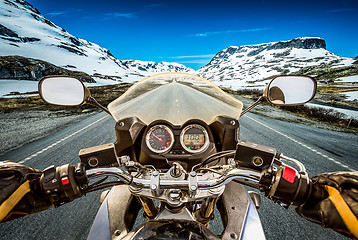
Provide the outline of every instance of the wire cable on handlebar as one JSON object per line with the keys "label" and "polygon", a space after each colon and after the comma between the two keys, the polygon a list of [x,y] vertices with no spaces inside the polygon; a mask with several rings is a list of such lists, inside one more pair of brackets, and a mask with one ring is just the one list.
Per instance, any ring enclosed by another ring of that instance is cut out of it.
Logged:
{"label": "wire cable on handlebar", "polygon": [[88,187],[85,191],[87,193],[95,191],[109,187],[112,187],[116,185],[123,185],[123,183],[119,181],[110,181],[112,182],[107,182],[96,186],[92,186],[92,185]]}
{"label": "wire cable on handlebar", "polygon": [[211,168],[200,168],[197,170],[210,171],[217,174],[221,175],[221,176],[225,174],[221,172]]}
{"label": "wire cable on handlebar", "polygon": [[90,186],[93,187],[107,180],[108,178],[108,176],[105,176],[105,177],[97,181]]}
{"label": "wire cable on handlebar", "polygon": [[224,151],[212,154],[212,155],[207,158],[199,165],[199,164],[193,167],[193,171],[196,166],[199,166],[199,168],[208,164],[223,157],[226,157],[231,156],[235,154],[235,150],[227,150],[229,151]]}
{"label": "wire cable on handlebar", "polygon": [[250,183],[250,182],[239,179],[236,179],[232,181],[249,186],[257,189],[259,188],[259,185],[258,184]]}

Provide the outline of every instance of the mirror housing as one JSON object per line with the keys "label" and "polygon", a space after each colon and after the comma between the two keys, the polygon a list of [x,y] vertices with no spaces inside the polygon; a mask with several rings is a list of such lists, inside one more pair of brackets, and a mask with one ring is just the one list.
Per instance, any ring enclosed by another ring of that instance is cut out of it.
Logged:
{"label": "mirror housing", "polygon": [[91,96],[90,92],[87,88],[83,83],[83,82],[76,78],[68,76],[46,76],[39,81],[38,88],[40,96],[44,101],[50,104],[64,106],[79,106],[85,104]]}
{"label": "mirror housing", "polygon": [[108,109],[104,107],[95,100],[91,95],[89,90],[82,81],[74,77],[69,76],[57,75],[43,77],[39,82],[38,87],[40,97],[46,102],[50,104],[64,106],[80,106],[84,104],[89,104],[95,106],[99,108],[108,114],[111,115]]}
{"label": "mirror housing", "polygon": [[313,78],[305,76],[291,75],[285,76],[279,76],[272,79],[264,91],[264,94],[254,103],[243,111],[241,113],[240,117],[244,115],[252,109],[257,106],[266,101],[267,101],[274,105],[283,106],[288,106],[301,105],[306,103],[312,100],[316,94],[317,88],[317,82]]}
{"label": "mirror housing", "polygon": [[305,76],[295,76],[280,76],[273,78],[266,88],[264,92],[264,98],[272,104],[281,106],[285,106],[302,105],[308,102],[313,99],[316,93],[317,87],[317,83],[313,78]]}

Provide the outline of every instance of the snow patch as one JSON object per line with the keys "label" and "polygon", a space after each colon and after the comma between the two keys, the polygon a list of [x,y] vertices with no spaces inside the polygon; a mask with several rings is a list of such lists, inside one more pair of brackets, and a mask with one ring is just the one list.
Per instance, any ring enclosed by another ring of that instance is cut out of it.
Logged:
{"label": "snow patch", "polygon": [[0,79],[0,98],[11,97],[22,97],[25,95],[19,96],[20,95],[16,95],[4,96],[9,94],[12,92],[24,93],[38,91],[38,82],[33,81],[21,80],[7,80],[9,79],[4,80]]}
{"label": "snow patch", "polygon": [[345,92],[343,93],[347,96],[347,100],[352,101],[358,101],[358,91],[353,91],[349,92]]}
{"label": "snow patch", "polygon": [[345,83],[357,83],[358,81],[358,75],[353,75],[355,76],[343,77],[339,78],[334,81]]}

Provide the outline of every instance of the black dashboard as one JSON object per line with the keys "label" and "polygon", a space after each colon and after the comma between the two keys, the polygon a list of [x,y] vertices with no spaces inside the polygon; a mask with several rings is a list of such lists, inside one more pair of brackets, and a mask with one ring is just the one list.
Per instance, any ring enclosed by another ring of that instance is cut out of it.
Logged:
{"label": "black dashboard", "polygon": [[175,161],[188,162],[189,161],[193,164],[211,154],[216,152],[216,150],[213,135],[208,125],[199,120],[191,120],[180,126],[176,126],[167,121],[159,120],[161,121],[156,121],[147,126],[142,137],[141,148],[141,152],[139,158],[139,162],[147,164],[152,161],[157,161],[155,165],[157,165],[159,161],[165,161],[166,164]]}
{"label": "black dashboard", "polygon": [[209,156],[217,152],[228,150],[235,150],[239,137],[239,124],[237,120],[218,115],[209,125],[202,121],[197,119],[190,120],[179,126],[164,120],[158,120],[153,122],[148,125],[143,123],[140,119],[134,117],[122,119],[116,123],[116,132],[117,140],[115,144],[115,149],[117,156],[128,155],[133,161],[137,161],[143,165],[152,165],[157,168],[169,168],[173,162],[179,162],[186,169],[190,171],[191,167],[201,162]]}

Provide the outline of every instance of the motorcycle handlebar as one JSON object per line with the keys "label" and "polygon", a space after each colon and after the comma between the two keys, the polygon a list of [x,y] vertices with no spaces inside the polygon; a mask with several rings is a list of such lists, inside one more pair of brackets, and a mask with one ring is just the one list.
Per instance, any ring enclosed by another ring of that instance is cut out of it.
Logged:
{"label": "motorcycle handlebar", "polygon": [[[192,191],[197,189],[202,190],[216,188],[226,184],[235,179],[245,180],[241,183],[249,185],[246,180],[256,181],[258,182],[257,188],[261,191],[264,192],[267,197],[285,207],[292,205],[298,206],[310,201],[320,201],[328,196],[325,190],[315,187],[310,180],[305,172],[298,172],[289,166],[285,166],[277,171],[271,171],[267,169],[260,173],[251,170],[243,169],[234,169],[223,175],[218,178],[207,180],[190,180],[191,176],[193,178],[197,177],[195,172],[189,173],[189,180],[174,180],[160,179],[159,183],[160,189],[182,189]],[[87,170],[87,176],[90,178],[102,176],[114,176],[124,183],[134,187],[151,189],[153,182],[149,179],[144,179],[132,177],[129,174],[118,168],[102,168],[100,169],[95,169]]]}
{"label": "motorcycle handlebar", "polygon": [[[299,172],[287,166],[276,171],[272,168],[266,169],[260,173],[252,170],[235,168],[217,178],[206,180],[200,180],[196,172],[189,172],[187,180],[167,179],[160,179],[160,174],[156,171],[152,172],[151,179],[136,178],[119,168],[114,167],[108,168],[96,168],[85,171],[83,165],[80,164],[76,167],[69,164],[63,166],[57,167],[52,166],[45,170],[41,179],[41,185],[48,198],[56,207],[82,196],[87,192],[93,191],[101,189],[100,184],[93,187],[88,187],[88,179],[109,176],[116,177],[119,181],[108,183],[104,186],[108,187],[120,184],[124,184],[139,188],[155,189],[159,187],[161,189],[181,189],[191,191],[211,189],[219,187],[224,185],[235,179],[244,180],[240,182],[249,185],[248,181],[256,181],[258,184],[254,186],[264,193],[267,197],[285,207],[292,205],[298,206],[312,200],[320,200],[327,197],[327,193],[322,189],[314,187],[312,183],[305,172]],[[158,179],[153,181],[154,176]]]}
{"label": "motorcycle handlebar", "polygon": [[[260,173],[254,171],[239,169],[234,169],[220,177],[216,179],[206,180],[198,180],[190,181],[190,178],[196,178],[197,176],[196,172],[189,173],[189,180],[174,180],[160,179],[160,188],[165,189],[183,189],[190,190],[194,181],[196,189],[210,189],[219,187],[226,184],[232,180],[239,178],[249,180],[254,180],[258,181],[260,177]],[[135,187],[142,188],[149,188],[153,185],[151,179],[145,179],[137,178],[133,177],[119,168],[99,168],[95,169],[91,169],[86,171],[87,176],[90,178],[105,176],[112,176],[116,177],[125,184]]]}

